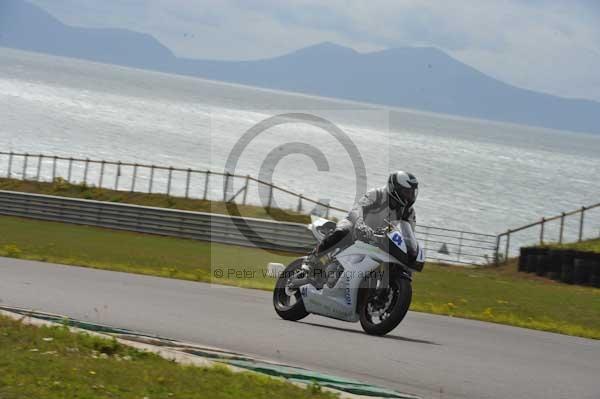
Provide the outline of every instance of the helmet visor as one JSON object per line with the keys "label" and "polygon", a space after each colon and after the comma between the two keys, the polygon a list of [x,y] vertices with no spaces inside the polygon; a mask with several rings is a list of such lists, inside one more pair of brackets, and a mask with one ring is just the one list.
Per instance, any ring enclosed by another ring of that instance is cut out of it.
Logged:
{"label": "helmet visor", "polygon": [[406,205],[411,205],[416,201],[418,193],[418,189],[416,188],[411,188],[399,187],[401,188],[397,189],[397,193],[400,198],[405,204]]}

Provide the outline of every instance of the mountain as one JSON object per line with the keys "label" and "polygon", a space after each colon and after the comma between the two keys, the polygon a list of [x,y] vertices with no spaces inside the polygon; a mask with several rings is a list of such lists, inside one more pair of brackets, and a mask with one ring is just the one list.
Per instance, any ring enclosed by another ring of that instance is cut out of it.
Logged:
{"label": "mountain", "polygon": [[600,103],[594,101],[562,98],[515,87],[492,78],[434,48],[422,47],[404,47],[369,53],[359,53],[351,49],[330,43],[324,43],[301,49],[286,55],[269,59],[250,61],[230,61],[198,60],[178,58],[167,48],[151,36],[122,29],[94,29],[74,27],[65,25],[40,8],[22,0],[0,0],[0,46],[140,68],[315,95],[485,119],[567,130],[600,133]]}

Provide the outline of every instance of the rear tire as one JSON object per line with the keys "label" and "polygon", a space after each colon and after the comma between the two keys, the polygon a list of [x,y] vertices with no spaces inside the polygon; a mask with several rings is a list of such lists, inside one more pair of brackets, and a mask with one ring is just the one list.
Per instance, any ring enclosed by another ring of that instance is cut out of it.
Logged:
{"label": "rear tire", "polygon": [[[369,311],[369,304],[374,294],[374,289],[362,288],[366,290],[363,297],[359,303],[359,314],[361,326],[366,333],[372,335],[382,336],[393,330],[404,318],[409,308],[412,297],[412,286],[411,281],[398,274],[390,276],[390,289],[394,291],[391,303],[389,309],[389,315],[383,320],[378,323],[374,322]],[[368,285],[368,279],[362,282],[366,288]]]}
{"label": "rear tire", "polygon": [[276,312],[283,320],[297,321],[302,319],[309,315],[304,306],[302,298],[299,289],[295,291],[294,296],[295,302],[291,304],[291,297],[286,292],[286,286],[288,282],[296,273],[300,271],[304,258],[298,258],[287,266],[281,276],[277,279],[273,294],[273,304]]}

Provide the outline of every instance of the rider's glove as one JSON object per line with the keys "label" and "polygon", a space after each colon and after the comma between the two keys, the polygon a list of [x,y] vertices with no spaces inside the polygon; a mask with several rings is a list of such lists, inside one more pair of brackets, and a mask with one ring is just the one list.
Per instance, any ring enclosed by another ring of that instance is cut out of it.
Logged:
{"label": "rider's glove", "polygon": [[369,243],[373,240],[374,234],[373,230],[368,226],[365,224],[356,227],[356,238],[364,242]]}

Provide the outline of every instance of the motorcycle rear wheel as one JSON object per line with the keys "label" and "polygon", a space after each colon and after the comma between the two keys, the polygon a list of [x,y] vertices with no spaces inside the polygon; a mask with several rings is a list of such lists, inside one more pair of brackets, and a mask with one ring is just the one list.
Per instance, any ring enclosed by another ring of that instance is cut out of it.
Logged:
{"label": "motorcycle rear wheel", "polygon": [[[361,289],[367,290],[364,295],[364,299],[360,301],[358,310],[360,323],[363,329],[367,334],[381,336],[385,335],[394,329],[404,318],[409,308],[412,297],[412,286],[411,281],[399,275],[390,275],[389,286],[385,292],[384,298],[378,298],[376,290],[372,288],[366,288],[369,282],[365,280]],[[385,317],[379,320],[374,320],[373,315],[381,312]],[[373,310],[377,307],[381,307],[377,311]]]}
{"label": "motorcycle rear wheel", "polygon": [[309,314],[305,309],[300,291],[297,289],[292,293],[295,301],[292,304],[292,296],[286,292],[286,286],[296,273],[301,272],[301,267],[303,262],[303,258],[299,258],[289,264],[281,275],[277,280],[273,293],[273,302],[276,313],[284,320],[297,321],[303,319]]}

